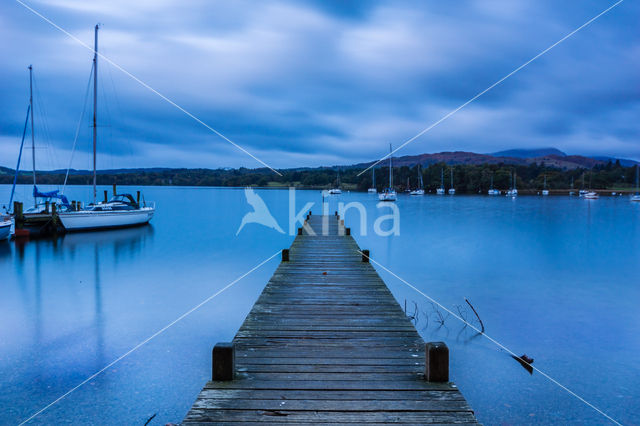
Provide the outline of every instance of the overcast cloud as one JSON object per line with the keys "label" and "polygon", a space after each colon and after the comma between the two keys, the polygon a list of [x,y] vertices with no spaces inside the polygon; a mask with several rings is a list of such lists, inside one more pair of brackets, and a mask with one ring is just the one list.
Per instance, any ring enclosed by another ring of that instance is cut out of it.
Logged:
{"label": "overcast cloud", "polygon": [[[365,1],[360,3],[315,1],[229,2],[161,0],[130,1],[30,0],[26,3],[88,44],[93,43],[93,26],[100,21],[100,52],[274,167],[295,167],[353,163],[375,159],[386,153],[389,143],[400,144],[614,3],[610,1],[563,2],[534,0],[474,1]],[[401,151],[399,155],[452,150],[487,152],[513,148],[556,147],[572,154],[619,156],[639,160],[640,78],[640,4],[628,0]],[[28,65],[33,63],[36,82],[36,133],[39,169],[67,167],[91,69],[92,53],[12,0],[0,4],[0,165],[14,168],[28,101]],[[256,162],[110,65],[100,61],[99,168],[140,167],[260,167]],[[73,168],[90,168],[91,135],[88,114],[83,121]]]}

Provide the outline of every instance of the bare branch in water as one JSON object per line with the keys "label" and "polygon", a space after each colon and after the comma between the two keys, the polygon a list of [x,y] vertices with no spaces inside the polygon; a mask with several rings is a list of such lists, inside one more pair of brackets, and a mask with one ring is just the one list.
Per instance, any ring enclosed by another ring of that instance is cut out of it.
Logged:
{"label": "bare branch in water", "polygon": [[485,328],[482,321],[477,312],[473,306],[469,301],[469,300],[465,298],[466,303],[470,306],[477,318],[481,326],[481,333],[484,333],[485,329]]}

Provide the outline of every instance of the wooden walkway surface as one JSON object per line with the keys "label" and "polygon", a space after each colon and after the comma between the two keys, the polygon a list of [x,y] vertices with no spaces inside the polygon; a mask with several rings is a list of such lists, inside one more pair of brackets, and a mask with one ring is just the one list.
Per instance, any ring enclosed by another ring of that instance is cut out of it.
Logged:
{"label": "wooden walkway surface", "polygon": [[[352,423],[449,424],[476,424],[474,413],[453,383],[431,383],[424,380],[425,349],[423,340],[370,263],[364,263],[357,244],[351,236],[340,235],[338,218],[327,216],[329,235],[298,235],[290,248],[290,261],[280,264],[233,340],[236,352],[236,378],[232,381],[208,381],[183,421],[185,425],[213,423],[338,424]],[[309,225],[319,234],[323,216],[310,216]]]}

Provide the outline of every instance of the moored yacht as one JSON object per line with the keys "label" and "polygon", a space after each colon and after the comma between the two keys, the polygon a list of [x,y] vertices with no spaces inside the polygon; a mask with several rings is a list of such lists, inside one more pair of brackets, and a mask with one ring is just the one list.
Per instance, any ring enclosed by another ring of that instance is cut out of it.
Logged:
{"label": "moored yacht", "polygon": [[83,209],[76,207],[58,213],[61,223],[67,231],[88,230],[115,228],[147,224],[154,215],[155,207],[154,203],[140,205],[139,196],[137,200],[128,194],[116,194],[114,185],[114,197],[107,202],[105,193],[105,202],[96,203],[96,175],[97,119],[97,106],[98,48],[98,33],[99,25],[95,25],[93,69],[93,118],[92,122],[93,132],[93,202]]}
{"label": "moored yacht", "polygon": [[368,189],[368,193],[377,193],[377,188],[375,182],[375,167],[372,167],[372,186]]}
{"label": "moored yacht", "polygon": [[437,195],[443,195],[445,194],[444,181],[444,169],[441,169],[441,185],[436,191]]}
{"label": "moored yacht", "polygon": [[391,143],[390,145],[389,164],[389,184],[388,188],[384,189],[382,193],[379,194],[379,200],[382,201],[392,202],[396,201],[397,197],[397,193],[393,188],[393,176],[392,159],[391,155],[392,151]]}
{"label": "moored yacht", "polygon": [[547,183],[546,174],[544,176],[544,184],[543,188],[542,193],[543,196],[547,196],[549,195],[549,191],[546,187]]}
{"label": "moored yacht", "polygon": [[597,192],[591,191],[589,192],[587,192],[584,196],[585,199],[597,199],[599,198],[599,194]]}
{"label": "moored yacht", "polygon": [[423,179],[420,165],[418,165],[418,179],[419,187],[416,189],[411,191],[409,195],[424,195],[425,193],[423,186]]}
{"label": "moored yacht", "polygon": [[634,202],[640,202],[640,165],[636,165],[636,190],[635,194],[631,197],[631,201]]}
{"label": "moored yacht", "polygon": [[450,195],[454,195],[456,192],[455,187],[454,189],[453,172],[453,168],[451,168],[451,186],[448,191],[449,196]]}

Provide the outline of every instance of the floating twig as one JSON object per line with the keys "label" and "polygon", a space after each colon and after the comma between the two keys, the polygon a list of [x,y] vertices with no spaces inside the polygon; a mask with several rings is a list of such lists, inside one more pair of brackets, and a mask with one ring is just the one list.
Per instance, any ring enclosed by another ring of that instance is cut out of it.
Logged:
{"label": "floating twig", "polygon": [[482,321],[477,312],[473,306],[469,301],[469,300],[465,298],[466,303],[470,306],[477,318],[480,324],[481,328],[481,333],[484,333],[485,329],[485,328]]}

